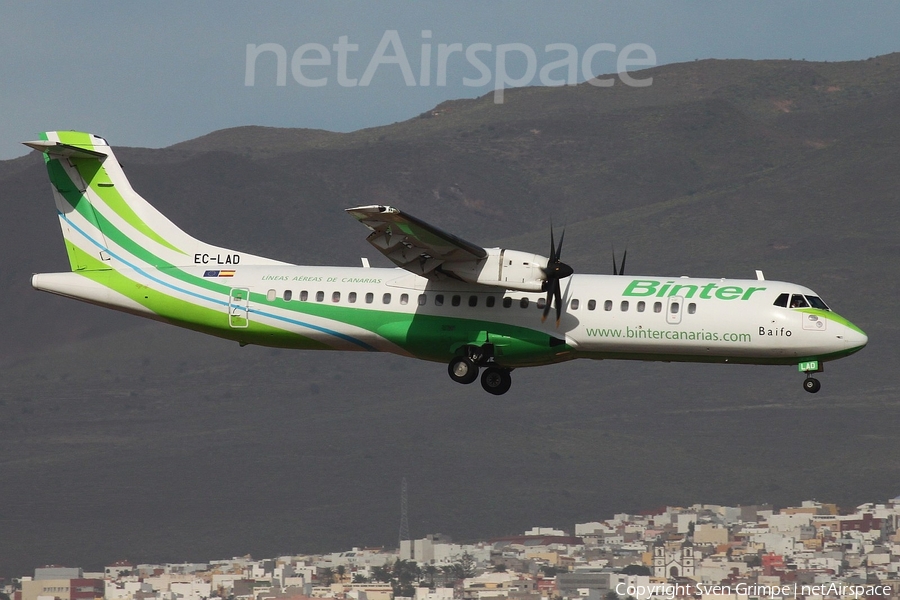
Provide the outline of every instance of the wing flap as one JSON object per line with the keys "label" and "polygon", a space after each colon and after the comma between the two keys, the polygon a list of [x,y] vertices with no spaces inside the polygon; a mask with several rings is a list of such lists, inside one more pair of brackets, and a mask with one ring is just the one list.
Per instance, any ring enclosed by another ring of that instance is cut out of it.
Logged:
{"label": "wing flap", "polygon": [[371,205],[346,209],[347,212],[370,229],[372,233],[367,237],[367,241],[398,266],[416,274],[426,277],[444,262],[477,261],[484,259],[488,254],[484,248],[455,236],[395,208],[381,205]]}

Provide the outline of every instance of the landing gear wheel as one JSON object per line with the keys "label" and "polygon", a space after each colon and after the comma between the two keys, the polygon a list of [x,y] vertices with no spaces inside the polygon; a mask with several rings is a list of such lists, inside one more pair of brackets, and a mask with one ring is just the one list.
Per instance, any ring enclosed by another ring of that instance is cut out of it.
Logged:
{"label": "landing gear wheel", "polygon": [[478,377],[479,369],[471,359],[467,357],[456,357],[449,363],[448,372],[450,376],[455,382],[463,384],[469,384],[475,381]]}
{"label": "landing gear wheel", "polygon": [[810,393],[816,393],[820,390],[821,386],[820,382],[816,378],[809,377],[803,381],[803,386],[804,390]]}
{"label": "landing gear wheel", "polygon": [[490,367],[483,372],[481,379],[481,383],[484,390],[495,395],[501,395],[506,393],[511,387],[511,376],[509,370],[495,367]]}

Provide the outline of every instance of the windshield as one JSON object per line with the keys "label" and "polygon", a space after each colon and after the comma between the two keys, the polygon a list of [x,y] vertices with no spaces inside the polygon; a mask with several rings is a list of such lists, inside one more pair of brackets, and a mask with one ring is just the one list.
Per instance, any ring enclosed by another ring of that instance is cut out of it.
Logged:
{"label": "windshield", "polygon": [[807,308],[809,305],[804,296],[799,294],[793,294],[791,297],[789,307],[792,308]]}
{"label": "windshield", "polygon": [[811,307],[823,310],[830,310],[829,308],[819,297],[815,296],[807,295],[805,297]]}
{"label": "windshield", "polygon": [[781,293],[775,301],[773,305],[785,308],[807,308],[811,307],[817,309],[829,311],[830,309],[818,296],[797,294]]}

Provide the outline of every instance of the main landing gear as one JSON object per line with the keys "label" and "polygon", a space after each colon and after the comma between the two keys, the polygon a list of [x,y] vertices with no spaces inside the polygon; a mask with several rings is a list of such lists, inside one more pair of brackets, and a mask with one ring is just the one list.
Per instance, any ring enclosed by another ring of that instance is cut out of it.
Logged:
{"label": "main landing gear", "polygon": [[493,348],[486,345],[481,347],[471,346],[466,347],[466,356],[456,356],[448,365],[449,376],[458,383],[469,384],[478,379],[479,371],[479,366],[487,366],[481,376],[481,383],[484,390],[495,395],[505,394],[511,388],[511,369],[496,366],[493,361]]}
{"label": "main landing gear", "polygon": [[475,381],[478,377],[478,367],[473,360],[468,357],[456,357],[450,363],[448,367],[448,372],[451,378],[458,383],[465,384],[469,384]]}
{"label": "main landing gear", "polygon": [[495,395],[501,395],[506,393],[511,387],[511,379],[510,370],[496,367],[488,367],[483,373],[481,377],[481,383],[484,390]]}

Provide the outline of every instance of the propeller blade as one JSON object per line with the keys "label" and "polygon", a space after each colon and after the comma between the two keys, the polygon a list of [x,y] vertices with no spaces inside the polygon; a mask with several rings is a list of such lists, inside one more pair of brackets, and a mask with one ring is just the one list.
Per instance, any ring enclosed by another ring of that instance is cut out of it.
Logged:
{"label": "propeller blade", "polygon": [[559,282],[557,279],[554,289],[554,293],[556,305],[556,327],[559,328],[561,318],[562,308],[562,302]]}
{"label": "propeller blade", "polygon": [[625,275],[625,265],[627,257],[627,247],[623,254],[623,259],[621,265],[617,265],[616,256],[614,246],[611,243],[613,266],[613,275]]}
{"label": "propeller blade", "polygon": [[548,285],[547,294],[544,307],[543,307],[541,323],[545,321],[550,311],[551,307],[552,291],[553,285],[552,283]]}
{"label": "propeller blade", "polygon": [[555,301],[556,309],[556,324],[559,328],[563,306],[560,287],[560,280],[573,274],[573,269],[568,265],[561,262],[560,258],[565,235],[565,228],[564,228],[557,246],[553,229],[551,222],[551,240],[550,255],[546,266],[543,270],[546,277],[545,286],[547,293],[545,304],[543,308],[541,322],[545,322]]}
{"label": "propeller blade", "polygon": [[550,256],[548,262],[548,267],[557,260],[555,253],[554,230],[553,232],[552,221],[551,223],[551,237]]}
{"label": "propeller blade", "polygon": [[561,257],[561,251],[565,234],[565,229],[564,227],[556,252],[555,259],[558,263]]}

